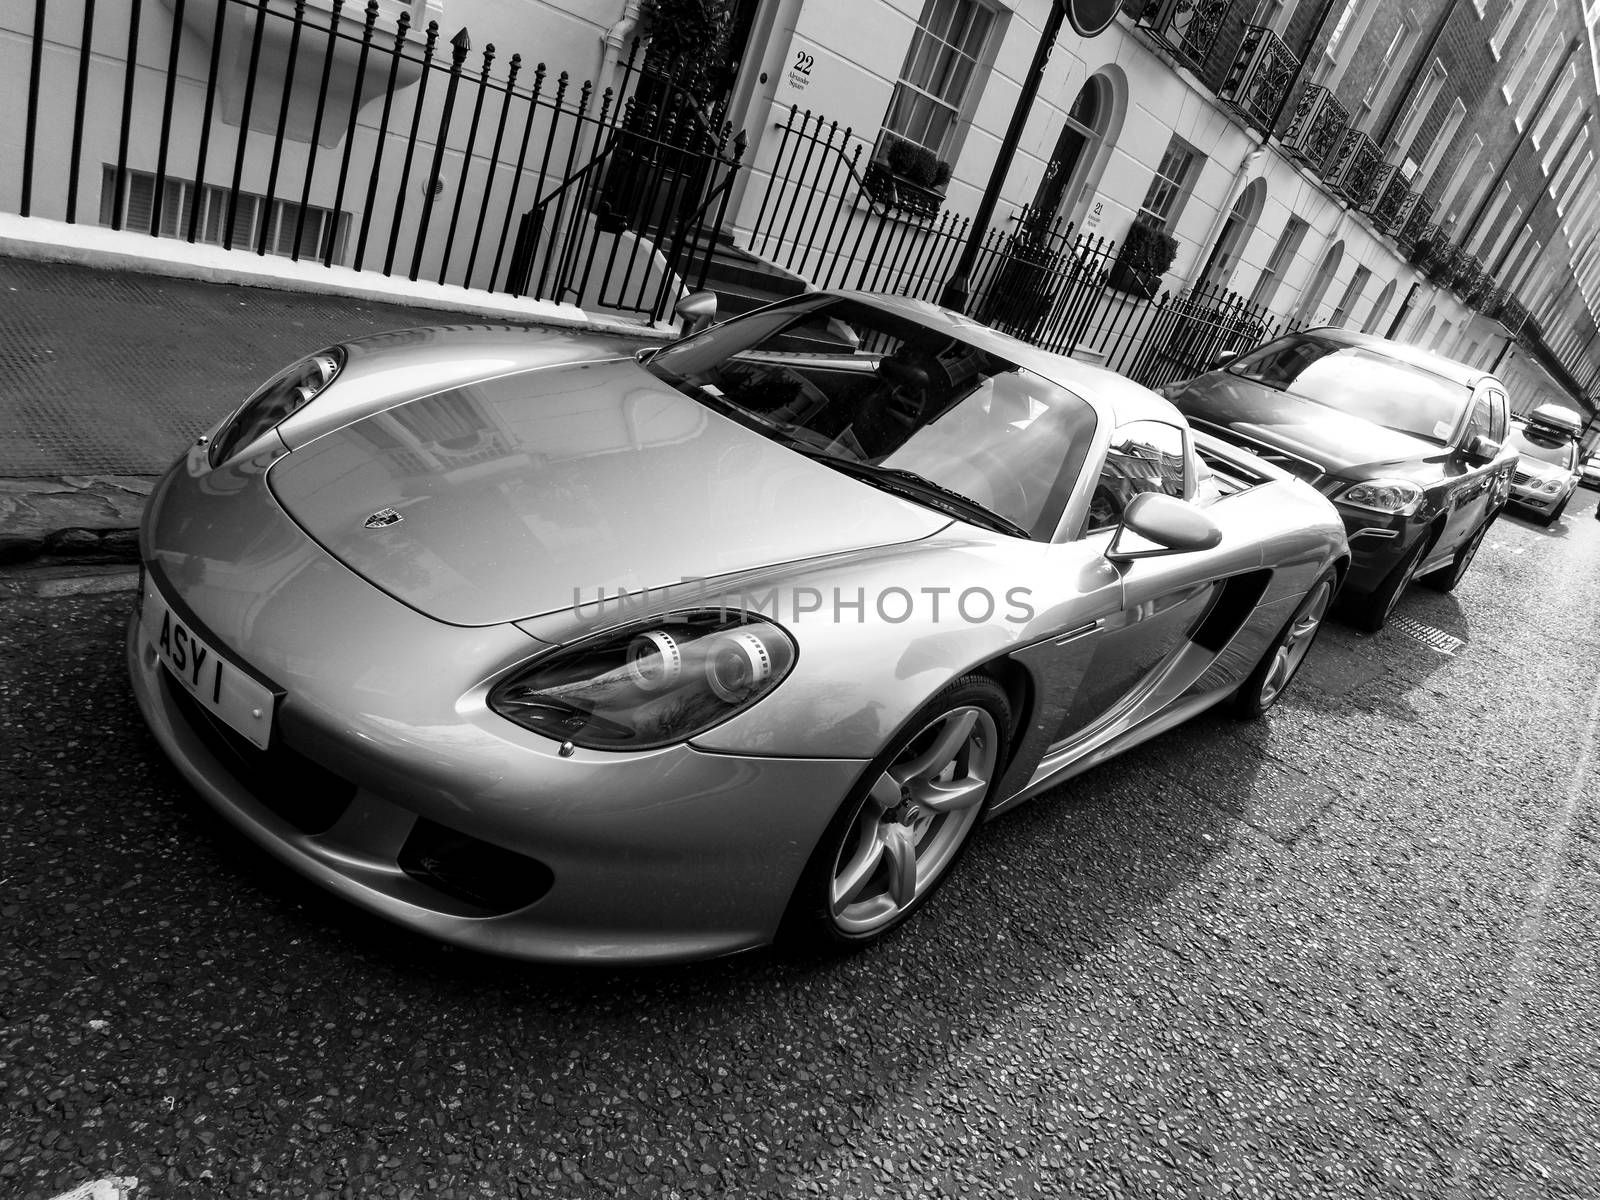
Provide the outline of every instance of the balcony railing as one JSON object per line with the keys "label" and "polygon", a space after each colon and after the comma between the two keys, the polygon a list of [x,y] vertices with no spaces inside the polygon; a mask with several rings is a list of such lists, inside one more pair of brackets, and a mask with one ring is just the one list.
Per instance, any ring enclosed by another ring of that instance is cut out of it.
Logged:
{"label": "balcony railing", "polygon": [[1247,26],[1237,54],[1219,90],[1219,97],[1237,109],[1252,126],[1263,133],[1271,132],[1299,66],[1299,60],[1282,40],[1265,26]]}
{"label": "balcony railing", "polygon": [[1514,299],[1508,297],[1501,306],[1501,310],[1498,318],[1508,331],[1514,335],[1520,333],[1528,318],[1528,313],[1525,307]]}
{"label": "balcony railing", "polygon": [[1402,219],[1401,212],[1403,207],[1407,213],[1414,199],[1407,179],[1394,164],[1384,163],[1376,173],[1366,200],[1365,210],[1369,213],[1375,226],[1382,232],[1391,233]]}
{"label": "balcony railing", "polygon": [[1437,226],[1431,223],[1434,209],[1432,204],[1418,197],[1414,200],[1409,214],[1400,230],[1398,241],[1402,249],[1409,254],[1418,243],[1425,230],[1437,231]]}
{"label": "balcony railing", "polygon": [[1223,20],[1232,0],[1160,0],[1148,5],[1138,21],[1146,26],[1181,59],[1192,68],[1199,69],[1204,63],[1216,41]]}
{"label": "balcony railing", "polygon": [[1349,122],[1348,113],[1328,88],[1316,85],[1306,87],[1301,94],[1282,139],[1283,150],[1318,171],[1340,143]]}
{"label": "balcony railing", "polygon": [[1359,208],[1365,203],[1374,183],[1376,174],[1383,164],[1379,149],[1372,139],[1360,131],[1352,129],[1348,131],[1325,171],[1324,178],[1332,189],[1347,200],[1353,207]]}

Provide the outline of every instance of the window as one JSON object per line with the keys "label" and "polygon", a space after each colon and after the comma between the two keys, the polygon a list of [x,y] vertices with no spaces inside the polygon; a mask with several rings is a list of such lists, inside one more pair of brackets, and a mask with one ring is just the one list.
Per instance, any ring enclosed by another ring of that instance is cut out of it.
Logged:
{"label": "window", "polygon": [[1517,94],[1523,77],[1534,57],[1533,51],[1543,41],[1555,14],[1555,0],[1551,0],[1540,13],[1539,17],[1517,51],[1507,70],[1502,88],[1502,94],[1507,102],[1511,103]]}
{"label": "window", "polygon": [[1297,216],[1290,216],[1250,297],[1251,304],[1264,308],[1270,308],[1286,271],[1299,249],[1308,228],[1307,222]]}
{"label": "window", "polygon": [[[1470,253],[1478,254],[1483,247],[1490,233],[1497,228],[1502,215],[1511,201],[1511,184],[1505,181],[1496,192],[1494,200],[1481,217],[1474,217],[1469,215],[1468,219],[1475,219],[1475,227],[1466,231],[1470,236],[1470,241],[1467,247]],[[1466,209],[1467,214],[1475,213],[1476,209]]]}
{"label": "window", "polygon": [[1317,62],[1315,82],[1332,89],[1336,88],[1345,69],[1353,57],[1353,52],[1360,43],[1378,6],[1370,3],[1360,4],[1353,0],[1346,0],[1333,27],[1333,31]]}
{"label": "window", "polygon": [[1488,43],[1492,55],[1497,59],[1501,56],[1507,39],[1521,8],[1520,0],[1506,0],[1506,7]]}
{"label": "window", "polygon": [[918,27],[911,41],[884,123],[885,128],[904,140],[920,145],[939,158],[948,158],[953,133],[960,120],[994,24],[994,12],[972,0],[925,0]]}
{"label": "window", "polygon": [[1248,24],[1265,27],[1276,33],[1281,33],[1280,24],[1283,18],[1285,7],[1283,0],[1257,0],[1251,17]]}
{"label": "window", "polygon": [[1582,106],[1569,103],[1569,94],[1577,78],[1576,64],[1569,66],[1563,73],[1560,84],[1551,95],[1534,125],[1530,139],[1536,149],[1542,149],[1559,116],[1574,117]]}
{"label": "window", "polygon": [[1139,211],[1139,218],[1157,229],[1165,230],[1176,221],[1187,198],[1203,158],[1196,149],[1176,136],[1172,136]]}
{"label": "window", "polygon": [[[336,215],[330,210],[307,205],[302,224],[299,203],[275,198],[269,207],[263,197],[241,191],[232,217],[232,247],[254,249],[265,227],[267,253],[289,256],[295,252],[297,225],[300,229],[298,250],[300,258],[325,258],[331,245],[335,262],[342,259],[349,220],[348,213]],[[163,237],[186,237],[195,188],[191,181],[168,177],[163,185],[158,232]],[[149,231],[155,196],[156,175],[128,170],[124,175],[123,229]],[[226,240],[229,187],[206,184],[200,190],[195,240],[221,246]],[[106,226],[112,225],[117,173],[114,165],[103,166],[100,221]]]}
{"label": "window", "polygon": [[1465,116],[1465,104],[1459,96],[1452,104],[1441,128],[1414,175],[1415,186],[1421,188],[1429,181],[1452,142]]}
{"label": "window", "polygon": [[[1452,205],[1458,197],[1460,190],[1468,178],[1483,148],[1482,136],[1473,135],[1453,171],[1439,202],[1436,212],[1442,225],[1452,224],[1455,214]],[[1486,179],[1492,175],[1492,166],[1479,174]]]}
{"label": "window", "polygon": [[1118,427],[1113,435],[1100,476],[1090,502],[1088,533],[1113,528],[1121,521],[1125,508],[1138,494],[1156,492],[1181,498],[1185,495],[1185,470],[1186,458],[1182,430],[1159,421],[1133,421]]}
{"label": "window", "polygon": [[1418,90],[1413,95],[1405,110],[1405,115],[1396,127],[1388,143],[1387,156],[1391,161],[1401,162],[1405,170],[1414,171],[1416,166],[1408,160],[1412,144],[1433,107],[1445,83],[1447,73],[1442,63],[1435,60]]}
{"label": "window", "polygon": [[1405,58],[1416,35],[1416,27],[1408,20],[1403,20],[1391,38],[1376,75],[1362,99],[1356,124],[1369,119],[1382,109],[1391,88],[1404,73],[1402,69]]}
{"label": "window", "polygon": [[1330,323],[1335,326],[1344,326],[1371,276],[1370,269],[1358,265],[1331,318]]}
{"label": "window", "polygon": [[1525,205],[1517,204],[1508,219],[1494,221],[1494,235],[1482,257],[1484,264],[1492,269],[1513,233],[1520,229],[1526,232],[1526,227],[1523,221]]}

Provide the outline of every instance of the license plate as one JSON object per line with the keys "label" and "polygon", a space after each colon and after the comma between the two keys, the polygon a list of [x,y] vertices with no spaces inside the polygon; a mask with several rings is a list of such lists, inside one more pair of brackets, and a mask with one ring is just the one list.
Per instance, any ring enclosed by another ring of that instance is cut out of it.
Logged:
{"label": "license plate", "polygon": [[166,603],[146,577],[141,617],[142,633],[175,680],[215,717],[260,749],[267,749],[271,736],[276,693],[230,661],[187,626]]}

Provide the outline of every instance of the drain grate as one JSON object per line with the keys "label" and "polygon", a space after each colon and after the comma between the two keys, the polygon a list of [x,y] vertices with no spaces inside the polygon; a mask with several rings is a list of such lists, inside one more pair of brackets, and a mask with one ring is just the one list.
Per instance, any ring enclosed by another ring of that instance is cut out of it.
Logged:
{"label": "drain grate", "polygon": [[1389,622],[1390,627],[1411,637],[1429,647],[1443,654],[1453,655],[1466,644],[1463,640],[1403,615],[1393,615]]}

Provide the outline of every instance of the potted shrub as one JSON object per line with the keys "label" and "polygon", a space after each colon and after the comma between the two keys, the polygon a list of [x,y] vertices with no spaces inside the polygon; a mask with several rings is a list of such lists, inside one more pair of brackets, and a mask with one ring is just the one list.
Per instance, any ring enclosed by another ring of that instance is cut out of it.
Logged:
{"label": "potted shrub", "polygon": [[882,152],[868,167],[864,180],[867,191],[884,202],[915,211],[929,213],[937,212],[943,200],[943,189],[951,177],[951,166],[928,149],[886,132]]}
{"label": "potted shrub", "polygon": [[1161,279],[1176,257],[1178,243],[1175,238],[1145,221],[1136,219],[1125,236],[1107,280],[1109,286],[1148,299],[1154,296],[1159,289]]}

